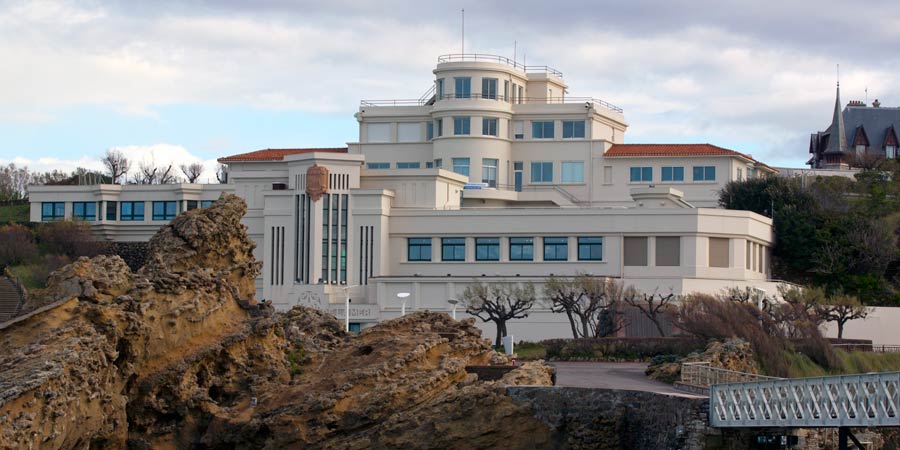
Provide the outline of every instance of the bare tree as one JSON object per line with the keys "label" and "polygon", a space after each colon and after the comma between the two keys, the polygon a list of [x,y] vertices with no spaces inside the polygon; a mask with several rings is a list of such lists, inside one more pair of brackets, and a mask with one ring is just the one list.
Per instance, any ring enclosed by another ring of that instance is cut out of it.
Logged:
{"label": "bare tree", "polygon": [[837,294],[814,306],[821,319],[827,322],[835,322],[838,327],[838,339],[842,339],[845,325],[848,321],[868,317],[869,309],[861,304],[856,297],[841,294]]}
{"label": "bare tree", "polygon": [[176,174],[174,166],[170,163],[168,166],[162,167],[157,168],[157,180],[158,184],[171,184],[178,183],[179,179]]}
{"label": "bare tree", "polygon": [[611,279],[601,278],[580,274],[571,279],[550,277],[545,285],[545,295],[551,302],[551,310],[558,313],[562,312],[566,314],[569,321],[574,338],[597,337],[604,337],[609,336],[620,330],[624,325],[620,306],[623,292],[621,284]]}
{"label": "bare tree", "polygon": [[157,184],[159,167],[158,169],[152,162],[147,162],[143,161],[139,163],[137,176],[134,178],[137,180],[137,184]]}
{"label": "bare tree", "polygon": [[218,164],[216,172],[216,179],[220,184],[224,184],[228,182],[228,177],[227,166],[222,164]]}
{"label": "bare tree", "polygon": [[198,162],[188,164],[181,164],[180,169],[187,179],[188,183],[195,183],[200,177],[204,169],[202,164]]}
{"label": "bare tree", "polygon": [[27,197],[27,185],[32,182],[33,178],[32,174],[28,171],[27,167],[19,167],[11,163],[4,167],[0,167],[0,200],[20,200]]}
{"label": "bare tree", "polygon": [[120,150],[107,150],[101,161],[106,168],[111,178],[113,184],[118,184],[120,179],[126,175],[130,168],[130,162]]}
{"label": "bare tree", "polygon": [[491,321],[495,323],[497,331],[495,345],[500,347],[503,337],[507,336],[506,322],[513,319],[524,318],[528,316],[528,312],[534,305],[536,298],[535,289],[533,283],[526,283],[522,285],[516,285],[505,283],[497,283],[488,285],[477,282],[465,289],[461,299],[467,313],[477,317],[484,322]]}
{"label": "bare tree", "polygon": [[636,308],[654,324],[659,332],[660,336],[665,337],[666,333],[662,325],[662,317],[670,308],[676,299],[675,293],[670,293],[667,295],[660,294],[656,291],[650,294],[642,293],[638,291],[631,285],[625,292],[622,297],[623,301],[628,305]]}

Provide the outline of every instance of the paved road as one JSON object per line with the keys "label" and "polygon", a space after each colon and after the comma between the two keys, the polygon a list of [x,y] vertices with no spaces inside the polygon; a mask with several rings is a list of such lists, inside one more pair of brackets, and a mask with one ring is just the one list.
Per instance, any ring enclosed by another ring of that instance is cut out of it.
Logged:
{"label": "paved road", "polygon": [[649,364],[643,363],[574,362],[552,362],[551,365],[557,367],[557,386],[646,391],[664,394],[687,396],[696,396],[691,394],[676,390],[671,385],[653,380],[645,376],[644,372]]}

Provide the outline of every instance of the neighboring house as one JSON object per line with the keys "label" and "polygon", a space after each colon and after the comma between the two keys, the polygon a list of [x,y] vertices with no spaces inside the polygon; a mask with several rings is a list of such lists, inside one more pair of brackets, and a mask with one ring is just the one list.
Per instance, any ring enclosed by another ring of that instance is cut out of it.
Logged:
{"label": "neighboring house", "polygon": [[[396,294],[408,292],[406,310],[447,311],[472,282],[536,282],[540,295],[545,278],[583,273],[617,278],[646,291],[717,293],[728,287],[754,287],[775,295],[778,283],[769,280],[770,249],[774,241],[771,219],[751,212],[716,209],[718,192],[727,182],[778,172],[746,154],[706,144],[665,145],[623,144],[626,123],[621,109],[599,100],[567,97],[561,72],[545,67],[530,67],[496,56],[470,55],[439,57],[434,86],[418,100],[363,101],[356,116],[360,126],[359,141],[340,148],[268,149],[218,159],[228,166],[229,184],[198,186],[195,199],[205,199],[229,189],[249,203],[244,222],[257,245],[254,255],[264,264],[257,295],[283,309],[300,304],[326,309],[343,318],[345,296],[353,298],[350,319],[355,328],[399,315],[405,303]],[[101,196],[106,188],[143,202],[148,215],[153,202],[172,201],[187,210],[185,187],[171,186],[123,186],[32,188],[32,213],[35,220],[57,218],[41,214],[60,207],[66,218],[73,202],[122,201]],[[565,338],[569,333],[565,315],[551,313],[542,301],[526,319],[509,324],[517,339]],[[103,223],[96,224],[111,239],[126,239],[125,229],[138,226],[130,222]]]}

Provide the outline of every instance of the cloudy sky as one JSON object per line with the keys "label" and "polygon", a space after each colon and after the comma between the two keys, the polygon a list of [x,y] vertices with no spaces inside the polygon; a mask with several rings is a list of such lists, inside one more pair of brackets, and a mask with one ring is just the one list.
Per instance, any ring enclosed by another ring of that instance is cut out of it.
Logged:
{"label": "cloudy sky", "polygon": [[677,0],[583,1],[414,1],[334,0],[318,2],[281,0],[133,1],[0,1],[0,163],[16,162],[40,170],[98,166],[97,158],[108,148],[119,148],[135,159],[213,162],[216,157],[271,147],[340,146],[358,136],[353,115],[360,99],[417,98],[430,87],[436,56],[460,50],[460,8],[466,8],[466,50],[512,56],[514,41],[529,64],[547,64],[563,71],[571,96],[592,96],[622,106],[630,125],[625,142],[709,142],[749,153],[773,165],[801,166],[807,158],[809,132],[828,127],[834,100],[835,64],[841,64],[842,100],[879,98],[885,106],[900,106],[900,2],[891,1],[681,1]]}

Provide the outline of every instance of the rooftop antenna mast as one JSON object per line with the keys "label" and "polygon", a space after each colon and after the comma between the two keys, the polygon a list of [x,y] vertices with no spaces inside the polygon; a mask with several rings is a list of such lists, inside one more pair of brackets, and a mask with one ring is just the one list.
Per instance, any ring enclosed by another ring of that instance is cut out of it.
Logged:
{"label": "rooftop antenna mast", "polygon": [[464,7],[461,11],[461,54],[465,54],[464,53],[465,27],[465,14]]}
{"label": "rooftop antenna mast", "polygon": [[514,40],[514,64],[517,60],[517,41]]}

